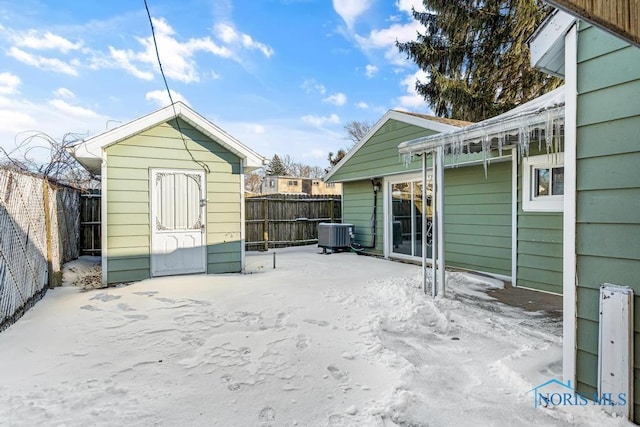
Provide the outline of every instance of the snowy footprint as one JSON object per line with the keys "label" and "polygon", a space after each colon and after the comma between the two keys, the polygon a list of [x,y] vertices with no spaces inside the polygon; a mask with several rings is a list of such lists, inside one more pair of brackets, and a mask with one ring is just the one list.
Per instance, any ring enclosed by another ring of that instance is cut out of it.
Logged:
{"label": "snowy footprint", "polygon": [[334,379],[338,380],[340,382],[348,382],[349,380],[349,373],[344,371],[342,371],[337,367],[334,365],[330,365],[326,368],[330,373]]}
{"label": "snowy footprint", "polygon": [[262,409],[259,413],[258,418],[261,424],[262,425],[266,427],[266,425],[271,425],[269,424],[265,424],[263,423],[268,423],[272,421],[275,421],[276,417],[276,415],[275,411],[272,407],[268,406]]}
{"label": "snowy footprint", "polygon": [[233,391],[238,391],[241,387],[241,385],[234,380],[230,375],[225,375],[221,377],[221,379],[222,383],[226,386],[228,390]]}

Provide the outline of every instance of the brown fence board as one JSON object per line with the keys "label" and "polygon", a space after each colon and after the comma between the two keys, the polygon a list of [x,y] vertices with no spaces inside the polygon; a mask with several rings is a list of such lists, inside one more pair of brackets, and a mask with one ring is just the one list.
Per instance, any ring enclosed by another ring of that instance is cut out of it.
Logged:
{"label": "brown fence board", "polygon": [[317,225],[321,222],[339,222],[341,217],[341,198],[337,196],[278,195],[271,195],[267,196],[245,198],[245,238],[247,250],[265,250],[269,248],[285,247],[317,243]]}

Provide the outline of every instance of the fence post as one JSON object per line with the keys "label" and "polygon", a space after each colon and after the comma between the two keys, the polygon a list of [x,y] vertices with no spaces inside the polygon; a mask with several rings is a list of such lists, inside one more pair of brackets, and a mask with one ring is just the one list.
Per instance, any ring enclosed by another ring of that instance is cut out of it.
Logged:
{"label": "fence post", "polygon": [[269,250],[268,241],[269,238],[268,233],[269,222],[268,215],[268,198],[265,197],[263,200],[264,225],[263,233],[264,245],[264,250],[267,251]]}
{"label": "fence post", "polygon": [[330,202],[330,218],[331,218],[330,222],[333,223],[334,223],[334,199],[335,198],[331,197]]}
{"label": "fence post", "polygon": [[48,283],[50,290],[61,284],[61,274],[57,274],[54,272],[53,263],[52,230],[50,206],[49,188],[48,179],[43,179],[43,197],[44,213],[46,237],[46,253],[48,273]]}

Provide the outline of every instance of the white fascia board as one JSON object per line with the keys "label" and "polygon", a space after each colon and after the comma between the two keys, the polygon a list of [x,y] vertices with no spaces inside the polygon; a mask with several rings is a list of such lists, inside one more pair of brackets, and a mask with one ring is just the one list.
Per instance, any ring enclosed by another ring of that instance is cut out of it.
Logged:
{"label": "white fascia board", "polygon": [[134,135],[142,132],[174,118],[176,115],[181,118],[212,139],[242,159],[246,169],[254,169],[266,165],[266,159],[209,121],[181,102],[176,102],[173,106],[171,105],[89,139],[71,148],[72,154],[79,159],[101,159],[104,149]]}
{"label": "white fascia board", "polygon": [[367,133],[339,162],[323,178],[326,182],[366,143],[371,139],[380,128],[390,120],[395,120],[423,128],[432,130],[438,132],[451,132],[460,128],[459,127],[438,122],[408,114],[395,110],[389,110]]}
{"label": "white fascia board", "polygon": [[559,77],[564,77],[564,68],[565,64],[564,59],[564,37],[574,23],[576,18],[568,13],[558,9],[554,14],[549,17],[536,31],[528,41],[530,53],[531,66],[540,70]]}

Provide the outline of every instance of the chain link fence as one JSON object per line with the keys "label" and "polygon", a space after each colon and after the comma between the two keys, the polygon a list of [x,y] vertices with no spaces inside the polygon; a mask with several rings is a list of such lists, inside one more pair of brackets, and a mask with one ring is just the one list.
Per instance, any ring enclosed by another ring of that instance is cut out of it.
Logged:
{"label": "chain link fence", "polygon": [[78,257],[80,192],[72,188],[54,184],[44,179],[0,168],[0,332],[17,320],[45,294],[47,289],[61,284],[61,267],[63,263]]}

